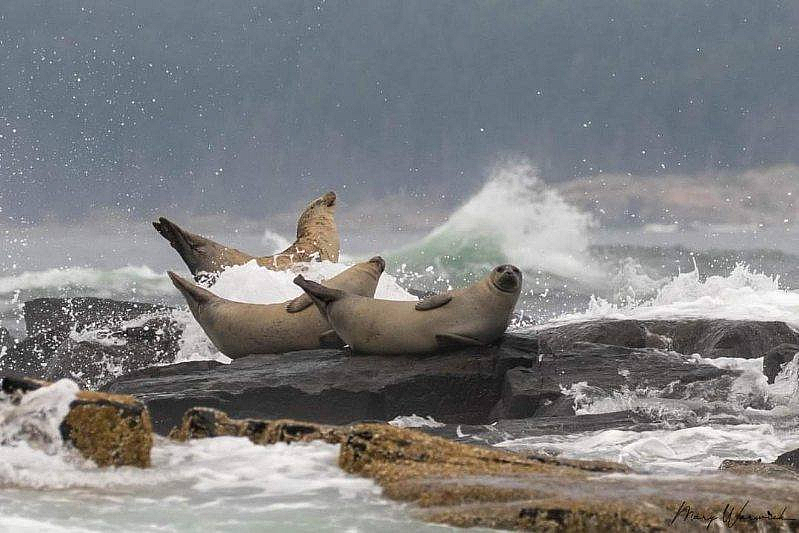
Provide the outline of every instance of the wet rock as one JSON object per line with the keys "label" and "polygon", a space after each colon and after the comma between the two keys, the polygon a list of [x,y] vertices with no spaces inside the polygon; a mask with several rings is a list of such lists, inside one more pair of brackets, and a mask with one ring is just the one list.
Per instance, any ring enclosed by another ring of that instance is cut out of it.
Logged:
{"label": "wet rock", "polygon": [[[729,525],[737,531],[778,531],[789,522],[743,519],[734,524],[735,510],[748,501],[746,512],[754,516],[778,512],[786,505],[786,516],[796,516],[799,509],[799,493],[795,485],[748,477],[731,479],[723,474],[670,477],[633,474],[623,465],[607,462],[569,460],[513,453],[454,442],[410,430],[375,424],[353,426],[342,446],[338,464],[346,471],[372,478],[383,488],[383,494],[390,498],[416,504],[414,515],[429,521],[457,526],[568,532],[597,531],[718,531]],[[726,524],[722,524],[725,506],[734,508]],[[718,520],[694,519],[696,515],[719,516]]]}
{"label": "wet rock", "polygon": [[720,369],[709,365],[698,364],[677,353],[648,348],[631,348],[590,343],[575,342],[568,349],[552,354],[542,355],[540,362],[528,368],[515,368],[506,372],[501,402],[494,409],[493,418],[524,418],[536,416],[559,416],[575,414],[573,398],[565,394],[572,386],[583,383],[608,395],[613,391],[625,390],[655,390],[685,388],[689,383],[710,381],[725,376],[736,376],[738,372]]}
{"label": "wet rock", "polygon": [[15,341],[13,337],[7,329],[3,327],[0,327],[0,357],[4,356],[7,351],[12,348],[15,343]]}
{"label": "wet rock", "polygon": [[[62,437],[79,451],[85,457],[92,460],[99,466],[131,466],[146,467],[150,465],[150,453],[153,441],[152,428],[148,411],[142,403],[129,396],[85,391],[79,391],[60,427]],[[0,385],[5,394],[20,395],[45,386],[50,383],[23,377],[4,376]]]}
{"label": "wet rock", "polygon": [[24,302],[23,311],[28,336],[65,328],[72,328],[79,331],[89,328],[103,327],[111,324],[117,324],[139,318],[145,315],[157,314],[169,311],[169,307],[153,304],[121,301],[91,297],[78,297],[74,298],[40,298]]}
{"label": "wet rock", "polygon": [[538,357],[536,339],[529,335],[508,334],[500,346],[467,349],[425,357],[411,356],[352,356],[340,350],[319,350],[278,355],[249,356],[223,366],[194,363],[140,370],[110,382],[103,390],[136,395],[150,407],[156,430],[163,433],[178,423],[186,410],[198,405],[225,410],[237,418],[274,419],[310,419],[332,424],[343,424],[366,420],[388,421],[400,415],[420,414],[444,423],[477,425],[490,424],[500,419],[524,419],[535,417],[575,416],[574,398],[568,395],[572,386],[584,382],[607,395],[619,390],[664,389],[675,399],[693,383],[710,381],[726,376],[737,376],[737,372],[695,363],[678,354],[655,349],[639,349],[584,343],[574,345],[569,351]]}
{"label": "wet rock", "polygon": [[256,444],[273,444],[277,442],[307,442],[317,440],[322,440],[329,443],[339,443],[343,441],[346,430],[340,427],[290,420],[231,419],[226,413],[215,409],[196,407],[187,411],[184,415],[180,425],[172,429],[169,435],[172,439],[180,441],[221,436],[235,436],[246,437]]}
{"label": "wet rock", "polygon": [[77,381],[85,388],[96,388],[115,376],[135,369],[173,361],[178,352],[182,328],[170,317],[168,308],[156,305],[94,298],[75,298],[69,299],[43,298],[24,303],[24,311],[28,336],[10,347],[0,362],[0,370],[11,371],[50,380],[66,377]]}
{"label": "wet rock", "polygon": [[688,318],[664,320],[612,320],[606,319],[558,326],[539,331],[542,352],[555,352],[565,350],[577,342],[587,342],[609,344],[634,348],[649,347],[667,348],[688,355],[696,353],[709,358],[725,356],[747,358],[755,358],[783,343],[799,344],[799,334],[783,322],[763,321]]}
{"label": "wet rock", "polygon": [[793,360],[799,351],[799,345],[795,344],[790,344],[784,343],[773,348],[764,354],[763,369],[763,373],[767,376],[768,382],[773,384],[776,377],[782,369],[785,364]]}
{"label": "wet rock", "polygon": [[799,480],[799,472],[793,468],[775,463],[762,462],[761,460],[723,460],[719,469],[728,472],[741,475],[755,475],[763,477],[772,477]]}
{"label": "wet rock", "polygon": [[109,383],[104,389],[112,392],[133,394],[149,406],[157,431],[164,432],[179,423],[185,410],[198,405],[222,409],[237,418],[280,419],[304,419],[333,424],[343,424],[363,420],[390,420],[399,415],[418,413],[432,416],[440,421],[477,424],[491,422],[490,413],[501,397],[505,373],[511,368],[531,365],[538,361],[534,344],[526,344],[524,337],[499,346],[467,349],[433,356],[352,356],[341,350],[318,350],[277,355],[252,356],[235,360],[230,364],[209,369],[185,366],[177,373],[164,374],[165,368],[142,370]]}
{"label": "wet rock", "polygon": [[777,457],[773,464],[786,466],[799,471],[799,448],[791,451],[784,453]]}
{"label": "wet rock", "polygon": [[79,383],[82,388],[96,389],[115,377],[138,369],[167,364],[173,361],[179,349],[179,342],[181,331],[172,321],[161,318],[153,318],[142,326],[125,329],[119,332],[120,344],[113,344],[85,341],[76,341],[68,336],[55,350],[48,361],[44,371],[44,379],[51,380],[69,378]]}
{"label": "wet rock", "polygon": [[415,429],[430,434],[461,442],[475,444],[492,445],[520,438],[545,435],[558,435],[578,433],[618,428],[627,430],[642,431],[661,427],[651,423],[648,417],[632,411],[618,411],[609,413],[579,415],[549,416],[536,418],[512,419],[500,419],[490,424],[477,425],[457,424],[448,424],[438,427],[420,427]]}

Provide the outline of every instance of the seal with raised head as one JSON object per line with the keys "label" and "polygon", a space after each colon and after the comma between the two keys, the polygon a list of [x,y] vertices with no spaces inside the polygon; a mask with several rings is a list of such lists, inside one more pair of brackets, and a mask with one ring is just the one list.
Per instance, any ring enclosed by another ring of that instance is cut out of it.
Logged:
{"label": "seal with raised head", "polygon": [[202,236],[188,232],[164,217],[153,223],[155,228],[181,256],[196,279],[201,273],[217,273],[226,267],[244,264],[254,259],[259,265],[275,270],[285,270],[295,263],[316,260],[326,260],[337,262],[339,257],[340,241],[334,218],[336,195],[331,191],[316,199],[309,204],[298,219],[296,239],[287,249],[275,255],[259,257],[215,242]]}
{"label": "seal with raised head", "polygon": [[509,323],[522,286],[522,274],[514,265],[502,265],[493,269],[486,277],[467,288],[430,296],[416,303],[368,298],[318,284],[298,275],[294,280],[327,317],[330,324],[341,339],[355,352],[374,354],[397,354],[428,353],[443,349],[491,344],[502,336]]}
{"label": "seal with raised head", "polygon": [[[172,272],[168,272],[171,280],[184,296],[193,315],[215,346],[224,354],[234,359],[254,354],[280,353],[324,347],[342,347],[342,343],[310,298],[304,294],[288,302],[272,304],[252,304],[233,301],[220,297]],[[324,282],[325,286],[366,297],[372,297],[385,266],[383,258],[375,257],[368,261],[357,264]]]}

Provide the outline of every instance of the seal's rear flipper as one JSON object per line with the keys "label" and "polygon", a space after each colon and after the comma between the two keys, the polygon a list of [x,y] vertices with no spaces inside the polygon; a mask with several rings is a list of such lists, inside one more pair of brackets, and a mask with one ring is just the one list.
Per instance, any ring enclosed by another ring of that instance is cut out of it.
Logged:
{"label": "seal's rear flipper", "polygon": [[160,217],[159,220],[153,223],[154,228],[165,238],[169,241],[171,245],[179,254],[189,268],[193,275],[197,276],[199,269],[198,267],[197,248],[203,244],[197,240],[201,237],[188,233],[172,222],[164,217]]}
{"label": "seal's rear flipper", "polygon": [[444,334],[438,334],[435,336],[438,346],[443,349],[451,349],[469,347],[486,346],[487,344],[475,339],[457,334],[446,333]]}
{"label": "seal's rear flipper", "polygon": [[174,285],[183,295],[189,305],[193,312],[201,305],[218,298],[215,294],[183,278],[170,270],[168,274]]}
{"label": "seal's rear flipper", "polygon": [[326,287],[318,283],[306,279],[301,275],[299,275],[292,281],[305,291],[305,292],[316,305],[322,314],[326,316],[326,309],[328,304],[343,297],[346,293],[343,291]]}
{"label": "seal's rear flipper", "polygon": [[343,348],[346,344],[338,335],[335,331],[331,329],[323,333],[319,336],[320,346],[324,348]]}

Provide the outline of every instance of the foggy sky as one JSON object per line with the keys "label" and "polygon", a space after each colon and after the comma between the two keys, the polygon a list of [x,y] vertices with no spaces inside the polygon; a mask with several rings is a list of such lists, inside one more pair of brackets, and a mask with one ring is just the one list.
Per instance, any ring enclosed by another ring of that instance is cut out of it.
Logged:
{"label": "foggy sky", "polygon": [[492,162],[508,155],[531,157],[547,179],[556,181],[603,172],[694,173],[718,168],[741,169],[799,161],[799,45],[796,34],[799,11],[796,2],[663,0],[478,2],[426,0],[339,2],[205,0],[57,1],[6,0],[0,6],[0,217],[74,216],[103,207],[149,217],[155,210],[177,208],[199,212],[231,211],[255,217],[333,187],[354,199],[398,193],[417,198],[442,195],[460,199],[479,185]]}

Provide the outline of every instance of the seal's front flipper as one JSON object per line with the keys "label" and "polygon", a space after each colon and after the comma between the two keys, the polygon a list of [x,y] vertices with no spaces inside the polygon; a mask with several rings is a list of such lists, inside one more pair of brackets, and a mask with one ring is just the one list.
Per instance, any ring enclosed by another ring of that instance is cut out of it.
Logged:
{"label": "seal's front flipper", "polygon": [[445,293],[443,294],[437,294],[429,296],[419,301],[415,306],[415,310],[422,311],[429,310],[444,306],[452,300],[451,294]]}
{"label": "seal's front flipper", "polygon": [[320,346],[324,348],[343,348],[346,344],[338,335],[335,331],[331,329],[322,333],[319,337]]}
{"label": "seal's front flipper", "polygon": [[314,304],[311,298],[306,294],[304,294],[290,301],[285,304],[285,308],[288,313],[296,313],[301,311]]}
{"label": "seal's front flipper", "polygon": [[480,341],[472,338],[456,334],[447,333],[443,334],[438,334],[435,336],[438,346],[443,349],[448,349],[469,347],[486,346],[486,343]]}

